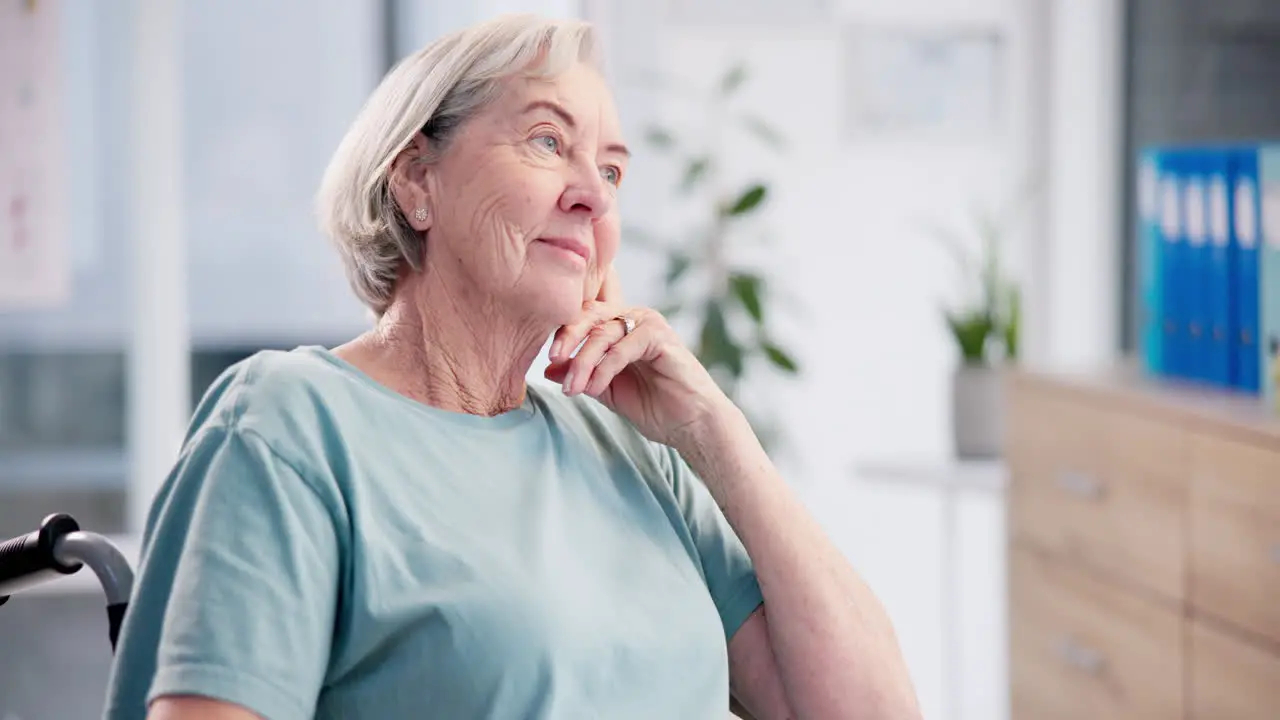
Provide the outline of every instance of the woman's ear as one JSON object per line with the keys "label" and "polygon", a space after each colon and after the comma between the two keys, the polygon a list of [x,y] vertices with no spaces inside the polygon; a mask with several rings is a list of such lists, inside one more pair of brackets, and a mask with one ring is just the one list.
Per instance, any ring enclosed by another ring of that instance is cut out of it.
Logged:
{"label": "woman's ear", "polygon": [[388,182],[389,189],[403,216],[411,227],[421,232],[429,229],[434,218],[429,201],[428,184],[427,141],[423,133],[417,133],[406,147],[394,159],[389,171]]}

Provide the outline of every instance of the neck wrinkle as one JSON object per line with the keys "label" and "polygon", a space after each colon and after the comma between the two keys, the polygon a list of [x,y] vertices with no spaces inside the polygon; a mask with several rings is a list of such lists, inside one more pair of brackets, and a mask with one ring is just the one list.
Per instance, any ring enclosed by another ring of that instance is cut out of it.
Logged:
{"label": "neck wrinkle", "polygon": [[526,377],[541,347],[555,328],[530,316],[520,317],[490,301],[468,296],[477,294],[460,288],[449,288],[446,278],[429,270],[406,284],[366,339],[371,356],[369,362],[378,367],[375,377],[396,391],[425,404],[445,410],[483,416],[501,415],[523,405],[526,393]]}

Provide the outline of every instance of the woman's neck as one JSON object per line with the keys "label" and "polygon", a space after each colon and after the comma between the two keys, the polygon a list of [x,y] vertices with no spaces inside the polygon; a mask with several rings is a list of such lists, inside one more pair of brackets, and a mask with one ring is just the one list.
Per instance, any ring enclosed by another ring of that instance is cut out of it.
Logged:
{"label": "woman's neck", "polygon": [[520,406],[524,402],[527,373],[552,329],[530,319],[513,317],[491,302],[470,302],[451,293],[432,292],[425,286],[403,289],[372,331],[334,351],[379,382],[415,400],[445,410],[483,416],[495,416]]}

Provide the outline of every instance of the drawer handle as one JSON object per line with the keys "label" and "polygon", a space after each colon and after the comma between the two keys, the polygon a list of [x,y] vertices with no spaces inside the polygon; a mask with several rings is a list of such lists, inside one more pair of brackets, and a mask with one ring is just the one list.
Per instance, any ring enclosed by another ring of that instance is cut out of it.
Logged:
{"label": "drawer handle", "polygon": [[1097,500],[1102,496],[1103,486],[1090,475],[1074,471],[1064,470],[1057,473],[1055,480],[1057,487],[1067,493],[1088,500]]}
{"label": "drawer handle", "polygon": [[1069,637],[1064,637],[1055,644],[1054,651],[1061,661],[1070,667],[1090,675],[1099,675],[1104,667],[1104,658],[1100,652],[1078,643]]}

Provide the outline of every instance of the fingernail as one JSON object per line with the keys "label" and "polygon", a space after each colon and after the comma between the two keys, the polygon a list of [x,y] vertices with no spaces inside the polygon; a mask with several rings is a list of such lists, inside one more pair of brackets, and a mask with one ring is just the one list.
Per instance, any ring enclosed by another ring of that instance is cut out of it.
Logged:
{"label": "fingernail", "polygon": [[550,358],[553,360],[558,360],[560,355],[562,344],[562,340],[556,340],[551,347],[550,352]]}
{"label": "fingernail", "polygon": [[562,389],[565,395],[570,394],[573,385],[574,377],[574,373],[571,369],[566,375],[562,384]]}

